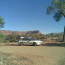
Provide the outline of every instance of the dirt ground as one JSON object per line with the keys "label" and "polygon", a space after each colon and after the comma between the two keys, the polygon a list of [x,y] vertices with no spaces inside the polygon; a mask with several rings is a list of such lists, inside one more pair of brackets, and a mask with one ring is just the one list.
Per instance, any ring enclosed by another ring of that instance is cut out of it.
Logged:
{"label": "dirt ground", "polygon": [[[17,63],[17,64],[14,64],[14,65],[65,65],[65,47],[60,47],[60,46],[0,46],[0,54],[1,54],[0,56],[1,57],[1,55],[5,54],[3,55],[12,54],[10,59],[12,60],[14,58],[13,62],[14,61],[14,63]],[[16,60],[17,58],[19,59],[22,58],[21,60]],[[6,56],[6,58],[9,58],[9,55],[8,56]],[[6,62],[9,62],[9,61],[6,61]],[[0,64],[0,65],[3,65],[3,64]],[[13,65],[12,63],[11,65]],[[2,53],[4,53],[2,54]],[[1,63],[1,61],[0,62]],[[15,57],[15,58],[14,57]],[[25,60],[24,59],[25,59]],[[5,65],[6,65],[6,64]],[[10,64],[9,64],[10,65]]]}

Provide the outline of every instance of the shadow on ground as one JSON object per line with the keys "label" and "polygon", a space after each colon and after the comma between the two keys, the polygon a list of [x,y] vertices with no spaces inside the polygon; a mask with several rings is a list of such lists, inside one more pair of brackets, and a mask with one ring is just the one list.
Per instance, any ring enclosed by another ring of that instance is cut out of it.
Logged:
{"label": "shadow on ground", "polygon": [[[46,43],[39,46],[54,46],[61,47],[65,47],[65,43],[61,42],[57,43]],[[21,46],[19,44],[15,43],[9,43],[11,44],[7,43],[9,44],[4,43],[2,44],[0,44],[0,46]],[[25,46],[34,46],[32,45],[22,45]]]}
{"label": "shadow on ground", "polygon": [[[22,46],[18,44],[17,44],[7,44],[7,46]],[[23,46],[32,46],[34,45],[21,45]]]}
{"label": "shadow on ground", "polygon": [[43,46],[56,46],[65,47],[65,43],[47,43],[45,44],[41,45]]}
{"label": "shadow on ground", "polygon": [[[48,43],[40,45],[41,46],[54,46],[61,47],[65,47],[65,43]],[[6,46],[19,46],[21,45],[15,44],[9,44]],[[25,46],[34,46],[32,45],[22,45]]]}

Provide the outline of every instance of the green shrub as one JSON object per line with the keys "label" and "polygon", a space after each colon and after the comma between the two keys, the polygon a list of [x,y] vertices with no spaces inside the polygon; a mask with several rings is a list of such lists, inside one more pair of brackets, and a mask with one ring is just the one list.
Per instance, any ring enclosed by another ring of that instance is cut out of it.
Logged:
{"label": "green shrub", "polygon": [[0,34],[0,43],[2,43],[6,42],[5,38],[6,36],[2,34]]}
{"label": "green shrub", "polygon": [[10,35],[6,36],[6,40],[10,42],[17,42],[19,39],[17,34],[16,33],[12,33],[12,35]]}

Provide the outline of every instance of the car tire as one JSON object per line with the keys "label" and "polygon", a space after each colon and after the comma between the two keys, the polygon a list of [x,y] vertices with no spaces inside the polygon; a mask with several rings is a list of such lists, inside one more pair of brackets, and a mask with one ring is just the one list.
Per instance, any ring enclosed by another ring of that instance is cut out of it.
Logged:
{"label": "car tire", "polygon": [[33,43],[33,46],[37,46],[37,44],[35,43]]}
{"label": "car tire", "polygon": [[23,43],[21,41],[20,46],[23,46]]}

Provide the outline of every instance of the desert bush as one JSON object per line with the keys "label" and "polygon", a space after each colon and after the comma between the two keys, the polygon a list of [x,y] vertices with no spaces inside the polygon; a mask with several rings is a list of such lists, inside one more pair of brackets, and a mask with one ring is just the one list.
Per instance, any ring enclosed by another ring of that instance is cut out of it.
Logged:
{"label": "desert bush", "polygon": [[19,39],[17,34],[16,33],[12,33],[12,35],[10,35],[6,36],[6,40],[10,42],[17,42]]}
{"label": "desert bush", "polygon": [[45,35],[39,34],[41,35],[35,34],[25,34],[21,36],[27,37],[31,37],[36,39],[40,39]]}

